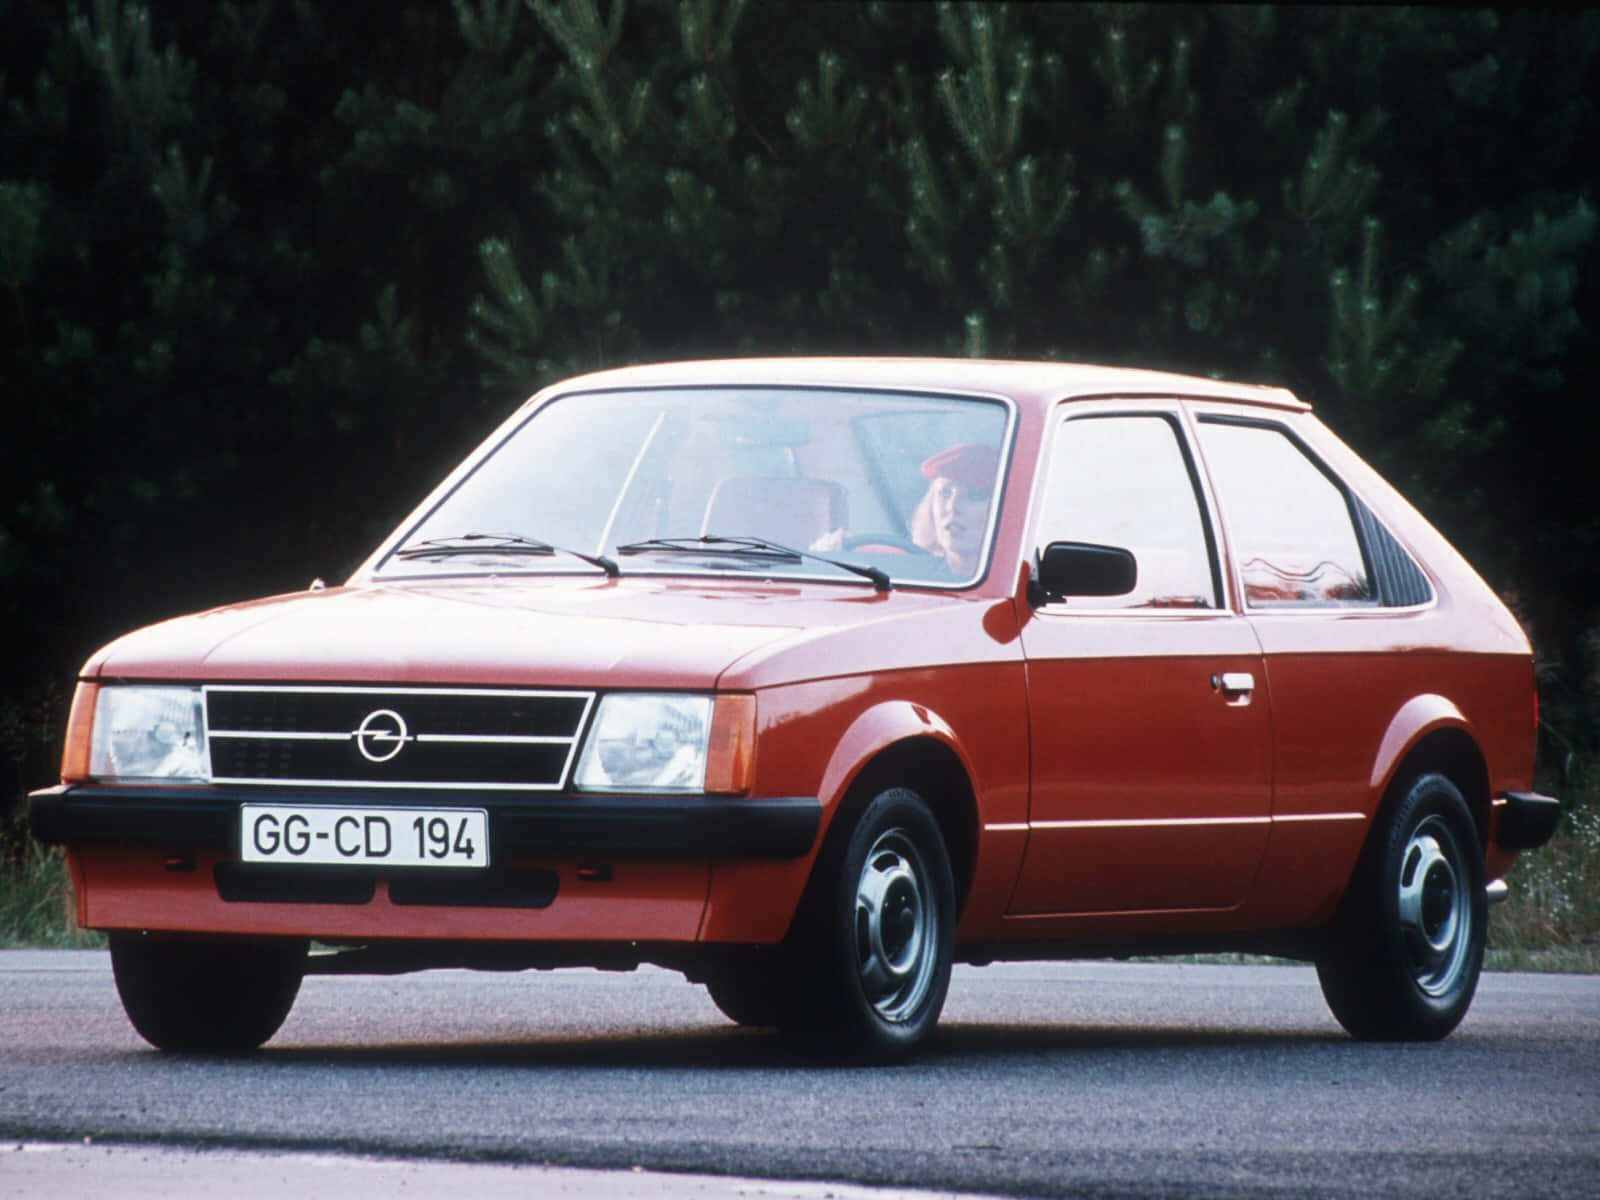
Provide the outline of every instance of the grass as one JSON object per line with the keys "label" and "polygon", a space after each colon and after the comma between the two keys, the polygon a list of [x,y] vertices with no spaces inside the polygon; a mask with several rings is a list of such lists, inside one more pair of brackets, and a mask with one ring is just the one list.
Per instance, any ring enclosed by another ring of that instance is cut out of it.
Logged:
{"label": "grass", "polygon": [[59,847],[43,847],[29,839],[22,839],[20,852],[0,865],[0,948],[33,947],[64,948],[94,948],[105,944],[102,934],[77,928],[71,884],[63,852]]}
{"label": "grass", "polygon": [[69,874],[62,850],[39,845],[29,834],[23,812],[29,786],[54,781],[60,759],[67,690],[52,676],[22,695],[0,697],[0,762],[10,778],[0,776],[0,947],[92,947],[105,944],[102,935],[77,929]]}
{"label": "grass", "polygon": [[1590,779],[1571,796],[1562,796],[1566,810],[1555,837],[1546,846],[1521,856],[1507,877],[1511,896],[1491,913],[1488,963],[1492,969],[1600,972],[1600,793],[1600,779]]}

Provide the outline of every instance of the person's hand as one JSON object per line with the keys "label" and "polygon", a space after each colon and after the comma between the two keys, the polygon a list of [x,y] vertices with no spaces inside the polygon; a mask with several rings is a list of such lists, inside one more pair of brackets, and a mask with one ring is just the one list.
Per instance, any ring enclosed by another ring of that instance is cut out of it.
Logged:
{"label": "person's hand", "polygon": [[819,552],[841,550],[847,532],[842,528],[837,528],[822,535],[808,548],[812,551]]}

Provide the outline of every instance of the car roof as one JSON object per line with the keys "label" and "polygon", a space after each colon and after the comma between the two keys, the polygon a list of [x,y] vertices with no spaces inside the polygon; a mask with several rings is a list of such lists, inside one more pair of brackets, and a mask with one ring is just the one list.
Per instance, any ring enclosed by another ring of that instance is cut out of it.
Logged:
{"label": "car roof", "polygon": [[672,362],[607,369],[563,381],[550,390],[570,391],[638,387],[767,385],[857,387],[1005,396],[1022,403],[1050,404],[1065,398],[1152,396],[1186,396],[1300,411],[1311,407],[1283,388],[1238,383],[1162,371],[1088,364],[959,358],[907,357],[776,357]]}

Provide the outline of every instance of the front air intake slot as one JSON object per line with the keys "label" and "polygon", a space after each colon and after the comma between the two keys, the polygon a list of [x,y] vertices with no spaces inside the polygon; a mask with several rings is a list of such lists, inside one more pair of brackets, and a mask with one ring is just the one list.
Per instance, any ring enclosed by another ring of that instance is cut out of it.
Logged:
{"label": "front air intake slot", "polygon": [[340,686],[213,685],[205,688],[208,749],[213,781],[225,784],[268,783],[287,786],[548,790],[564,788],[593,699],[592,692]]}

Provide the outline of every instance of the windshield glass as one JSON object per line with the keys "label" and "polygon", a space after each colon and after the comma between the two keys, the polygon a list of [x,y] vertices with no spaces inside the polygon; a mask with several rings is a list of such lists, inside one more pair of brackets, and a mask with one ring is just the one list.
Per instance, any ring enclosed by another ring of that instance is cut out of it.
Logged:
{"label": "windshield glass", "polygon": [[959,587],[982,576],[997,509],[995,497],[1009,427],[1010,409],[998,401],[825,389],[716,387],[581,393],[558,398],[533,413],[408,533],[380,566],[382,576],[588,572],[597,558],[620,564],[622,573],[740,573],[862,582],[827,559],[874,568],[900,583]]}

